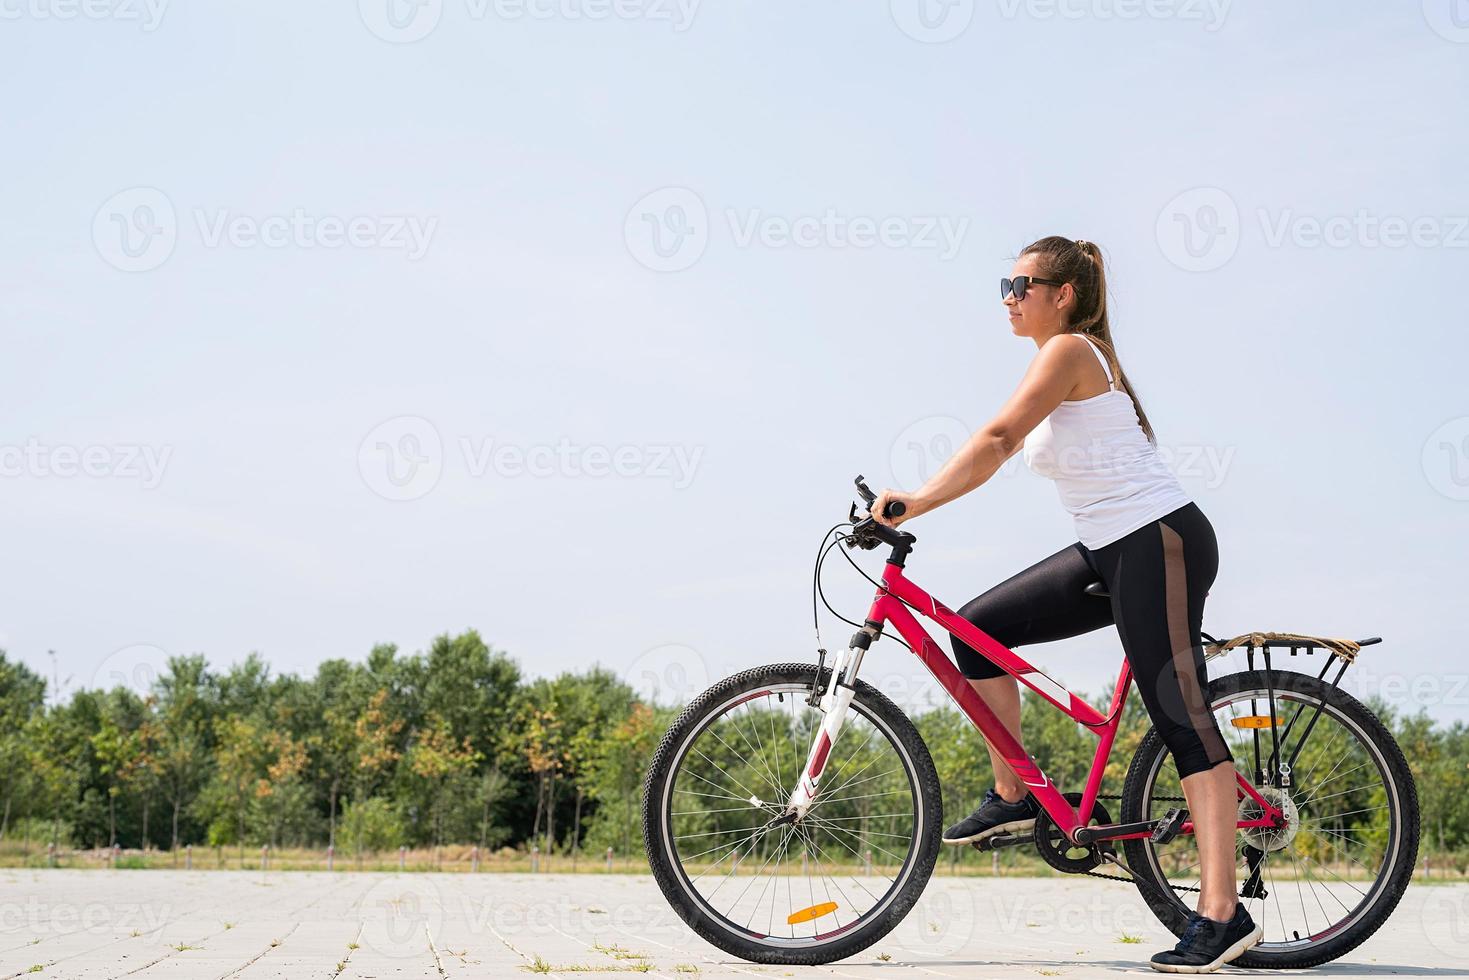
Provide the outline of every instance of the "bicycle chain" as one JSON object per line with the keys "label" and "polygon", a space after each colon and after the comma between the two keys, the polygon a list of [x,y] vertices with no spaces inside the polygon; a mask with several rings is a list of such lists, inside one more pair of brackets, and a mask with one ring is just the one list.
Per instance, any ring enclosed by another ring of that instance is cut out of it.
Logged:
{"label": "bicycle chain", "polygon": [[[1135,878],[1109,874],[1093,871],[1088,871],[1083,873],[1089,876],[1135,884]],[[1176,891],[1189,891],[1200,892],[1201,888],[1190,886],[1176,886],[1170,886]],[[1155,800],[1187,802],[1184,797],[1155,797]],[[1123,798],[1118,794],[1098,794],[1098,798],[1119,800]]]}

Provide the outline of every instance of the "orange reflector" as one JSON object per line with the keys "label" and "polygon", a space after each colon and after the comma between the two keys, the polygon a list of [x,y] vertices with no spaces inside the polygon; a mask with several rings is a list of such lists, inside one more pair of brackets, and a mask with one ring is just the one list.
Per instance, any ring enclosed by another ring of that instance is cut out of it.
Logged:
{"label": "orange reflector", "polygon": [[[1234,718],[1230,720],[1234,727],[1254,729],[1273,727],[1270,716],[1263,716],[1257,715]],[[1279,726],[1284,719],[1277,717],[1273,720],[1275,726]]]}
{"label": "orange reflector", "polygon": [[826,902],[798,911],[789,915],[786,922],[791,925],[811,921],[834,912],[838,908],[838,904],[834,902]]}

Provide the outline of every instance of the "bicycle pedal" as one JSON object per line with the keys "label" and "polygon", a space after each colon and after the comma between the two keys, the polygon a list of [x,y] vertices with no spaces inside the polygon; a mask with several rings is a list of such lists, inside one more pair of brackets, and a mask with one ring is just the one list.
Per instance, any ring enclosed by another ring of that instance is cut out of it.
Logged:
{"label": "bicycle pedal", "polygon": [[1151,841],[1156,845],[1166,844],[1172,841],[1181,831],[1183,823],[1188,817],[1188,808],[1170,808],[1158,822],[1151,835]]}

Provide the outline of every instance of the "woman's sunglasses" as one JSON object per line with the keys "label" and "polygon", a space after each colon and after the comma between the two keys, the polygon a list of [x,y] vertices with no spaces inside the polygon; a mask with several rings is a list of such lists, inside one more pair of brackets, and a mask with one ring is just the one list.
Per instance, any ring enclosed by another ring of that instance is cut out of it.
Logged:
{"label": "woman's sunglasses", "polygon": [[1014,278],[1001,278],[1001,292],[1002,300],[1007,299],[1012,293],[1017,300],[1023,300],[1030,284],[1035,284],[1057,286],[1064,285],[1059,281],[1043,278],[1022,275]]}

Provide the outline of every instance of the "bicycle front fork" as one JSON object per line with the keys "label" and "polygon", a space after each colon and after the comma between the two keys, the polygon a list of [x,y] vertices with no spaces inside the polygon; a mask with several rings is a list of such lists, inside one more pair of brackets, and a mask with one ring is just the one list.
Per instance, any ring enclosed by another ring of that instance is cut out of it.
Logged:
{"label": "bicycle front fork", "polygon": [[854,635],[848,648],[839,655],[832,669],[826,689],[819,698],[819,707],[824,716],[809,752],[799,780],[786,805],[786,816],[798,820],[802,819],[816,798],[819,784],[854,696],[857,675],[864,656],[880,628],[868,624]]}

